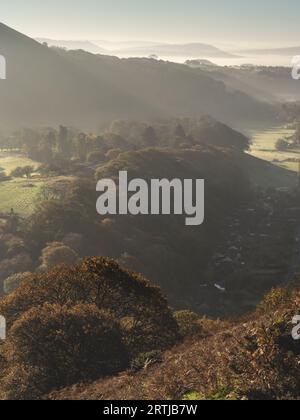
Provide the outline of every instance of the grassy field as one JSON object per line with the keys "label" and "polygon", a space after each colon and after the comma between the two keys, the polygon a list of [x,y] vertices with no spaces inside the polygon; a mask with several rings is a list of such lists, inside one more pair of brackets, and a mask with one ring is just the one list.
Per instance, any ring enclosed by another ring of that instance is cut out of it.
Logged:
{"label": "grassy field", "polygon": [[27,158],[23,156],[18,153],[9,153],[4,152],[0,153],[0,169],[4,170],[8,176],[16,167],[32,166],[36,168],[40,165],[39,163]]}
{"label": "grassy field", "polygon": [[259,131],[252,131],[248,133],[252,139],[252,145],[250,153],[254,156],[273,163],[278,166],[282,167],[291,171],[297,172],[298,168],[298,160],[300,156],[300,151],[291,151],[281,152],[277,150],[275,146],[278,139],[292,136],[294,134],[294,130],[282,127],[273,127],[275,128],[266,129]]}

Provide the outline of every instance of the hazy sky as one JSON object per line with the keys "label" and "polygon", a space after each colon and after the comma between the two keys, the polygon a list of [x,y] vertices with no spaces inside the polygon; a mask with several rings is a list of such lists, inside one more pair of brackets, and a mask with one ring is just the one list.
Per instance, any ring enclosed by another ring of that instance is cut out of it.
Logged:
{"label": "hazy sky", "polygon": [[299,0],[154,0],[25,0],[2,0],[0,21],[31,36],[48,37],[66,39],[95,39],[128,40],[135,39],[178,42],[195,41],[236,46],[273,46],[300,45],[300,39],[300,4]]}

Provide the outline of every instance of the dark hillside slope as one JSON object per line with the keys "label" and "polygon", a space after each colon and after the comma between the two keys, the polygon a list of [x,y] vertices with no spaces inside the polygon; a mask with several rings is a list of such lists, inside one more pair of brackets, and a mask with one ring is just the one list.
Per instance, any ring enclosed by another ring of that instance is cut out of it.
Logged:
{"label": "dark hillside slope", "polygon": [[214,117],[226,121],[248,121],[275,119],[276,110],[270,105],[260,102],[245,94],[238,91],[229,91],[223,82],[213,80],[210,76],[183,65],[147,59],[120,59],[107,56],[95,55],[81,51],[67,51],[48,48],[0,23],[0,53],[6,57],[8,79],[0,82],[1,95],[0,100],[1,124],[8,127],[18,126],[67,124],[83,128],[97,127],[99,123],[119,119],[141,119],[168,116],[197,116],[209,114]]}

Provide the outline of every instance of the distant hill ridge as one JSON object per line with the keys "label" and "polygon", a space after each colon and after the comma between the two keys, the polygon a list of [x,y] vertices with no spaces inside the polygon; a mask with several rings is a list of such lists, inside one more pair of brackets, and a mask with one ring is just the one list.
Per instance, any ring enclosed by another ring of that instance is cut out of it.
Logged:
{"label": "distant hill ridge", "polygon": [[248,95],[236,90],[229,90],[223,82],[217,81],[197,69],[192,69],[184,65],[148,59],[119,59],[115,57],[91,54],[84,51],[68,51],[52,49],[0,23],[0,53],[7,58],[7,81],[1,81],[0,111],[2,128],[64,124],[86,129],[97,128],[99,124],[117,119],[147,119],[159,117],[197,117],[208,114],[217,119],[229,123],[240,121],[261,121],[275,118],[277,111],[269,104],[258,101]]}
{"label": "distant hill ridge", "polygon": [[37,38],[37,41],[41,42],[45,42],[52,46],[63,47],[69,49],[83,49],[89,52],[96,53],[101,53],[127,55],[143,55],[148,56],[157,54],[162,57],[171,56],[188,56],[193,57],[204,56],[224,58],[236,57],[236,55],[223,51],[211,45],[200,43],[172,44],[173,43],[152,43],[134,42],[126,44],[116,44],[103,41],[77,40],[57,40],[45,38]]}

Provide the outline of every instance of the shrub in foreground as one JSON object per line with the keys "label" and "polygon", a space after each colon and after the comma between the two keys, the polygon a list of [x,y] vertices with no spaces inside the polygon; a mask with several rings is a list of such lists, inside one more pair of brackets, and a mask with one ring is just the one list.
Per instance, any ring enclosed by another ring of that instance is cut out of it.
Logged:
{"label": "shrub in foreground", "polygon": [[130,362],[144,353],[151,354],[164,350],[176,343],[179,337],[177,324],[160,289],[137,274],[123,269],[113,260],[102,258],[90,258],[73,267],[61,265],[42,273],[32,273],[26,277],[15,291],[0,301],[0,313],[6,317],[8,338],[4,347],[7,368],[1,371],[3,379],[0,384],[0,391],[8,398],[24,399],[35,398],[54,390],[83,381],[88,381],[118,372],[129,366]]}

